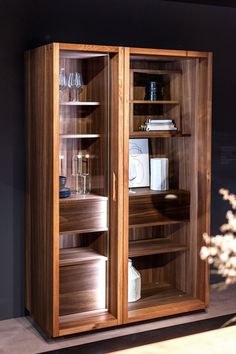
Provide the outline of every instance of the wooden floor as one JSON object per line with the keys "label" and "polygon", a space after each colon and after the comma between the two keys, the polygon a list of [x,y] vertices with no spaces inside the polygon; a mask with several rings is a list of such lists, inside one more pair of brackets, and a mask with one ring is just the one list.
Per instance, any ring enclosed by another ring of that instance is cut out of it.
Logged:
{"label": "wooden floor", "polygon": [[[132,347],[134,354],[138,354],[138,350],[134,349],[139,339],[138,346],[149,344],[155,345],[154,342],[158,340],[158,348],[164,348],[164,344],[171,338],[184,336],[183,325],[188,324],[187,327],[191,329],[188,334],[197,333],[190,331],[195,325],[198,320],[198,330],[209,330],[199,327],[208,319],[213,319],[217,320],[217,317],[236,313],[236,285],[235,285],[222,292],[218,292],[212,288],[211,293],[211,299],[208,311],[199,311],[194,313],[162,319],[110,329],[70,336],[62,338],[50,340],[42,336],[28,319],[24,317],[2,321],[0,321],[0,354],[26,354],[43,353],[51,351],[60,354],[66,353],[70,354],[75,353],[86,353],[81,349],[88,345],[90,349],[87,353],[95,354],[102,353],[110,353]],[[103,344],[108,340],[111,344],[110,348],[114,347],[115,343],[120,343],[120,346],[116,346],[115,349],[108,351],[103,351]],[[168,354],[190,353],[195,354],[192,350],[192,344],[190,351],[188,339],[187,341],[188,351],[169,351]],[[212,353],[199,350],[198,354]],[[231,352],[223,350],[221,353],[231,354]],[[165,353],[164,351],[160,352],[156,350],[156,353]],[[169,334],[165,338],[163,333]],[[236,346],[234,346],[234,353],[236,353]],[[236,337],[236,328],[235,330],[235,339]],[[146,338],[144,342],[142,338]],[[91,353],[91,346],[93,349]]]}

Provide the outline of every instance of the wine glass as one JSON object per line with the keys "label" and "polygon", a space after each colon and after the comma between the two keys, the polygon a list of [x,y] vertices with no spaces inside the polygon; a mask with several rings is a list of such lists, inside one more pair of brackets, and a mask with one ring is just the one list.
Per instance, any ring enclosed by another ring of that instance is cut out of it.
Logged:
{"label": "wine glass", "polygon": [[137,193],[133,190],[132,189],[132,185],[131,187],[132,181],[134,181],[137,176],[137,170],[136,165],[134,159],[129,159],[129,178],[130,184],[129,193]]}
{"label": "wine glass", "polygon": [[83,83],[82,77],[81,73],[77,72],[75,74],[75,86],[77,90],[76,98],[78,102],[79,100],[80,102],[79,95],[82,89]]}
{"label": "wine glass", "polygon": [[63,101],[63,91],[66,89],[67,85],[67,79],[65,73],[65,69],[63,68],[61,68],[59,76],[59,85],[60,97],[60,101]]}
{"label": "wine glass", "polygon": [[70,74],[69,72],[68,82],[68,86],[70,90],[70,96],[69,94],[70,101],[71,101],[75,102],[76,100],[76,77],[75,73],[71,72]]}

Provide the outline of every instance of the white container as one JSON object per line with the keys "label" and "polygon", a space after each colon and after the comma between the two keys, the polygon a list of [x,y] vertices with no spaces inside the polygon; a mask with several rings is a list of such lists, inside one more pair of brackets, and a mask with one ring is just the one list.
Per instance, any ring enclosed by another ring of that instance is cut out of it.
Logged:
{"label": "white container", "polygon": [[151,158],[150,160],[151,178],[150,189],[153,190],[167,190],[169,189],[168,172],[168,158]]}
{"label": "white container", "polygon": [[141,276],[139,272],[133,267],[131,259],[128,259],[128,302],[132,302],[136,301],[141,298]]}

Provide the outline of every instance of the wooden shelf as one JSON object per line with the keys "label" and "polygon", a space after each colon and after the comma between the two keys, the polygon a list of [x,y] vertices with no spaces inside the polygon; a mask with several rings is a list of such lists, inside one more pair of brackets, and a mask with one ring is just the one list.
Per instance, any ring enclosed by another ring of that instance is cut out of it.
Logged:
{"label": "wooden shelf", "polygon": [[68,203],[76,201],[85,201],[92,200],[94,201],[99,200],[97,201],[104,200],[108,200],[108,197],[104,196],[97,195],[95,194],[90,193],[86,194],[71,194],[70,197],[66,198],[59,198],[60,204]]}
{"label": "wooden shelf", "polygon": [[100,134],[60,134],[60,138],[64,139],[68,139],[83,138],[99,138],[100,136]]}
{"label": "wooden shelf", "polygon": [[154,101],[146,100],[131,100],[130,103],[137,104],[146,104],[144,105],[153,104],[166,104],[175,105],[180,104],[180,102],[176,100],[158,100]]}
{"label": "wooden shelf", "polygon": [[62,106],[99,106],[100,104],[100,102],[90,102],[86,101],[88,102],[78,101],[71,101],[69,102],[63,102],[59,104]]}
{"label": "wooden shelf", "polygon": [[[131,72],[140,74],[157,75],[167,75],[178,74],[182,74],[182,71],[180,70],[173,70],[155,69],[131,69]],[[133,60],[136,57],[132,57]],[[154,59],[155,61],[155,58]]]}
{"label": "wooden shelf", "polygon": [[160,138],[177,137],[188,137],[192,134],[182,133],[179,131],[173,130],[175,131],[154,131],[150,132],[144,131],[130,132],[129,135],[130,138]]}
{"label": "wooden shelf", "polygon": [[137,198],[141,196],[149,196],[153,195],[163,197],[166,199],[171,200],[175,200],[181,197],[182,196],[187,196],[189,197],[190,192],[185,190],[179,189],[170,189],[165,191],[161,191],[151,190],[151,189],[147,187],[142,187],[144,188],[131,188],[134,189],[136,193],[129,194],[129,199]]}
{"label": "wooden shelf", "polygon": [[59,319],[59,335],[61,336],[75,333],[80,332],[91,330],[95,328],[102,328],[112,326],[118,324],[117,319],[105,309],[89,311],[86,312],[68,315],[60,316]]}
{"label": "wooden shelf", "polygon": [[151,284],[142,287],[141,293],[141,297],[138,301],[134,302],[128,304],[129,312],[137,310],[141,310],[150,307],[155,307],[166,304],[171,304],[179,302],[184,301],[191,298],[187,294],[182,291],[175,288],[167,283],[161,283],[157,284]]}
{"label": "wooden shelf", "polygon": [[129,242],[129,257],[135,257],[151,255],[157,254],[170,253],[184,251],[187,249],[187,245],[182,245],[172,241],[165,239],[147,239],[145,240],[141,240],[133,241]]}
{"label": "wooden shelf", "polygon": [[107,257],[104,256],[100,254],[96,251],[90,248],[84,247],[80,247],[82,248],[70,248],[60,249],[60,253],[59,262],[60,266],[68,266],[78,264],[83,262],[87,262],[100,259],[103,260],[107,260]]}

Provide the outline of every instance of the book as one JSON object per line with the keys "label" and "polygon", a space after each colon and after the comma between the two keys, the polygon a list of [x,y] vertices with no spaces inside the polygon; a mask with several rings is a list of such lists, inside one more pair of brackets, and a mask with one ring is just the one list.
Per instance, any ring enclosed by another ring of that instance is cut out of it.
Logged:
{"label": "book", "polygon": [[173,120],[169,119],[164,119],[166,120],[162,119],[161,120],[155,119],[147,119],[145,122],[145,124],[165,124],[172,123],[174,124]]}
{"label": "book", "polygon": [[156,131],[167,130],[165,131],[172,130],[177,130],[177,128],[172,124],[159,125],[155,124],[156,125],[152,124],[153,125],[147,124],[149,125],[141,125],[141,130],[144,131]]}

